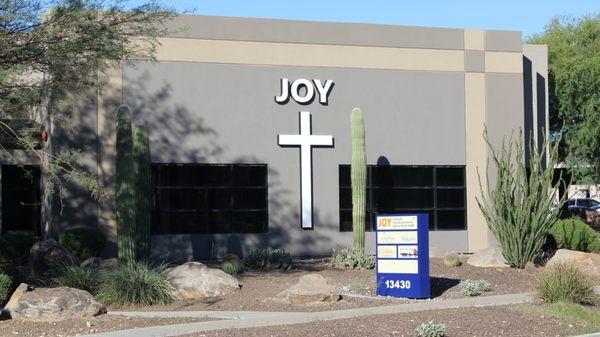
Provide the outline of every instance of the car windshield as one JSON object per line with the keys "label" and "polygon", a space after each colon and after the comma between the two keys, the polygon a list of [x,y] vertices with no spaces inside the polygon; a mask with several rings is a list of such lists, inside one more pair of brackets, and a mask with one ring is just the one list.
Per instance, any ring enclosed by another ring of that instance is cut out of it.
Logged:
{"label": "car windshield", "polygon": [[589,207],[594,207],[600,205],[600,202],[597,201],[592,199],[591,201],[590,199]]}

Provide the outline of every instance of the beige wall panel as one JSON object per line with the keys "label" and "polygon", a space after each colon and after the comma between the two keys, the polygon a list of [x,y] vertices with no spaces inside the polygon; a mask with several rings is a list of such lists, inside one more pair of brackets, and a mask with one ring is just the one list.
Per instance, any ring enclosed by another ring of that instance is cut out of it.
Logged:
{"label": "beige wall panel", "polygon": [[464,32],[464,40],[465,50],[469,50],[484,51],[485,49],[485,31],[481,30],[465,29]]}
{"label": "beige wall panel", "polygon": [[475,197],[480,195],[480,189],[478,179],[478,171],[485,178],[487,152],[486,145],[482,138],[484,130],[486,117],[485,84],[485,75],[481,73],[465,73],[465,97],[466,119],[466,163],[467,212],[468,234],[468,243],[469,251],[472,252],[488,247],[488,228],[484,217],[479,208]]}
{"label": "beige wall panel", "polygon": [[211,40],[173,38],[163,38],[159,40],[162,45],[157,51],[156,58],[161,61],[173,61],[219,63],[292,66],[305,66],[380,69],[446,71],[464,71],[464,52],[457,50],[414,49],[402,48],[320,45],[259,42]]}
{"label": "beige wall panel", "polygon": [[485,72],[502,73],[516,73],[520,74],[523,70],[523,66],[522,53],[498,52],[485,52]]}

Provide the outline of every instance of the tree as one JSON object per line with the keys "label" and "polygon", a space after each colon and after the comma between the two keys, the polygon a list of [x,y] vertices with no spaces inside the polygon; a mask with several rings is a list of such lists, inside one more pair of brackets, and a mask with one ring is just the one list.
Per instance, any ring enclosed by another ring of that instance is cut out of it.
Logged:
{"label": "tree", "polygon": [[[158,44],[156,38],[166,33],[164,22],[171,18],[173,13],[153,0],[132,8],[123,0],[0,0],[0,119],[1,130],[24,148],[37,154],[48,181],[48,185],[60,188],[62,181],[76,181],[88,187],[94,196],[99,197],[103,192],[95,176],[84,169],[80,161],[79,151],[75,148],[65,149],[58,153],[35,151],[35,145],[32,140],[16,132],[4,119],[24,118],[31,119],[35,116],[50,115],[57,121],[64,121],[68,113],[67,97],[92,88],[102,89],[101,74],[111,67],[111,62],[120,61],[134,55],[151,59]],[[139,43],[142,36],[145,43]]]}
{"label": "tree", "polygon": [[600,13],[579,18],[559,17],[552,19],[543,33],[533,35],[527,42],[548,45],[549,70],[550,120],[550,126],[554,136],[560,134],[562,138],[563,158],[568,164],[574,180],[579,183],[600,183]]}

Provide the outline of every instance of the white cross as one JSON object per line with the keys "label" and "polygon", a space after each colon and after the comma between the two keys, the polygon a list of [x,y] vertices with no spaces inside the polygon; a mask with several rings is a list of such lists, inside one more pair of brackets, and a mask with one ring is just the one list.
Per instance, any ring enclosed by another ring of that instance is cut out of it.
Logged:
{"label": "white cross", "polygon": [[313,229],[312,216],[312,146],[318,146],[329,147],[333,146],[333,136],[329,135],[311,135],[311,114],[307,111],[300,111],[300,135],[278,135],[278,145],[283,146],[299,146],[301,154],[301,203],[302,229]]}

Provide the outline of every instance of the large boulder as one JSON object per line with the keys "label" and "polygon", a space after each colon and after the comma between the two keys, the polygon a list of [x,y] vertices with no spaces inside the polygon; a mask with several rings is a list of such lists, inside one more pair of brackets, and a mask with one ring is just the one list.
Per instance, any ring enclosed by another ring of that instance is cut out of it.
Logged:
{"label": "large boulder", "polygon": [[503,255],[499,247],[493,247],[482,250],[476,252],[470,256],[466,263],[473,266],[480,267],[493,267],[498,268],[509,267],[506,260]]}
{"label": "large boulder", "polygon": [[116,258],[111,258],[105,259],[98,257],[90,257],[82,262],[79,266],[83,268],[106,269],[112,269],[117,267],[118,265],[118,259]]}
{"label": "large boulder", "polygon": [[94,317],[107,312],[106,306],[94,300],[91,294],[86,291],[67,287],[51,288],[38,288],[33,290],[27,291],[27,286],[22,283],[23,288],[17,290],[5,308],[14,320],[29,321],[59,321],[69,319]]}
{"label": "large boulder", "polygon": [[177,267],[171,268],[167,270],[168,279],[180,297],[184,299],[189,299],[212,300],[221,298],[226,295],[236,291],[240,288],[237,279],[219,269],[209,268],[203,264],[198,262],[187,262]]}
{"label": "large boulder", "polygon": [[590,276],[596,277],[600,277],[600,254],[580,252],[581,251],[575,251],[564,249],[559,249],[551,259],[547,262],[546,267],[551,267],[559,263],[573,265],[579,267],[581,271]]}
{"label": "large boulder", "polygon": [[340,300],[342,297],[339,290],[335,287],[329,284],[325,278],[318,274],[309,274],[301,277],[300,278],[297,283],[276,295],[275,300],[285,303],[292,304],[307,304],[323,302],[332,302]]}
{"label": "large boulder", "polygon": [[61,246],[53,238],[35,243],[30,250],[29,261],[28,265],[31,271],[38,277],[42,279],[55,275],[66,265],[72,265],[77,264],[77,258],[65,248]]}

